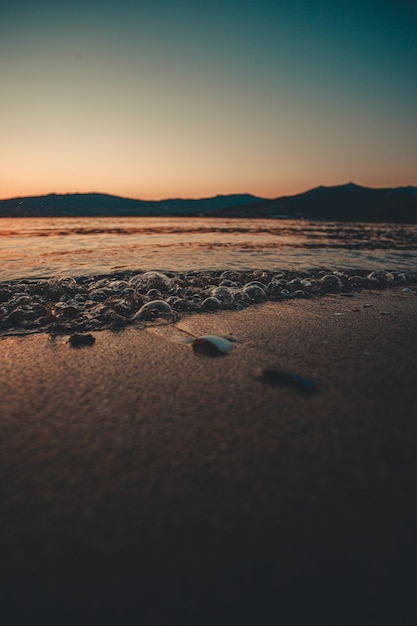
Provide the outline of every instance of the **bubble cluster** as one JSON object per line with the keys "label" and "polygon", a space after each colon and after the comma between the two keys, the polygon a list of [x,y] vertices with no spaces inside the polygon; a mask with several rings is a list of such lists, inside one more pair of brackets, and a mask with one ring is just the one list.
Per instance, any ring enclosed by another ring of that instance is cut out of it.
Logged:
{"label": "bubble cluster", "polygon": [[152,325],[172,323],[178,320],[182,314],[226,310],[241,310],[248,306],[266,301],[273,301],[320,296],[327,294],[345,294],[373,288],[380,289],[417,284],[417,272],[401,271],[382,271],[313,269],[315,270],[271,272],[260,270],[242,272],[231,270],[217,271],[162,272],[158,271],[136,272],[118,272],[104,276],[88,276],[77,278],[62,276],[44,280],[23,280],[0,284],[0,334],[24,334],[34,332],[46,332],[60,334],[78,333],[103,329],[119,329],[131,324]]}

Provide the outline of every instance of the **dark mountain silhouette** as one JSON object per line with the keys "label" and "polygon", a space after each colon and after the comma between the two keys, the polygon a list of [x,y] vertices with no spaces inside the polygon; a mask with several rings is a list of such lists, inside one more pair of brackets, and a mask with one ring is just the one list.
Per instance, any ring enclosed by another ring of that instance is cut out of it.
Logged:
{"label": "dark mountain silhouette", "polygon": [[4,200],[0,201],[0,217],[27,217],[53,217],[132,216],[193,216],[201,214],[205,215],[213,211],[259,201],[262,199],[249,194],[219,195],[215,197],[199,199],[171,199],[159,201],[148,201],[131,199],[106,194],[88,193],[86,194],[51,194],[46,196],[24,197]]}
{"label": "dark mountain silhouette", "polygon": [[393,222],[417,223],[417,188],[412,186],[395,188],[377,189],[359,186],[353,183],[329,187],[321,186],[297,195],[280,197],[273,200],[266,200],[250,203],[243,207],[231,207],[215,212],[218,216],[267,218],[276,217],[346,221]]}
{"label": "dark mountain silhouette", "polygon": [[171,199],[159,201],[144,201],[97,193],[81,194],[52,194],[44,196],[18,198],[0,201],[0,217],[30,217],[135,216],[196,216],[254,218],[287,218],[350,221],[417,223],[417,188],[413,186],[381,189],[369,188],[350,183],[343,185],[329,187],[321,186],[297,195],[280,197],[272,200],[259,198],[249,194],[221,195],[212,198],[194,199]]}

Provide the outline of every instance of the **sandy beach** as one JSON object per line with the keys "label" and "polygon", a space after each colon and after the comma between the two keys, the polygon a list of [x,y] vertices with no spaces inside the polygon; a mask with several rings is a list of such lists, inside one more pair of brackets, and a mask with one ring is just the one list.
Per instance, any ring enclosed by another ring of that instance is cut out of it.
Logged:
{"label": "sandy beach", "polygon": [[[417,427],[417,302],[415,290],[397,288],[386,291],[364,291],[356,297],[329,295],[321,298],[255,305],[244,310],[185,316],[175,325],[95,332],[95,345],[72,349],[65,338],[38,334],[0,339],[0,475],[1,485],[0,514],[2,605],[9,626],[25,616],[31,623],[80,624],[290,624],[294,623],[373,624],[415,624],[417,489],[416,457]],[[236,345],[230,354],[214,358],[196,354],[185,338],[210,334],[228,336]],[[318,387],[313,395],[286,384],[268,385],[257,377],[261,368],[278,369],[305,377]]]}

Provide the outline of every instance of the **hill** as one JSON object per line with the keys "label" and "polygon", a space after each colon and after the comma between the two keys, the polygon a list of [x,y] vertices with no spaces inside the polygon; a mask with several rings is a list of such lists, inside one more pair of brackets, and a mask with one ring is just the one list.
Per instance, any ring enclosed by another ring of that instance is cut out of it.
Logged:
{"label": "hill", "polygon": [[98,193],[78,194],[53,194],[42,196],[17,198],[0,201],[0,217],[83,217],[168,216],[197,216],[251,218],[281,218],[348,221],[417,223],[417,188],[413,186],[381,189],[370,188],[349,183],[344,185],[326,187],[320,186],[300,194],[280,197],[270,200],[247,194],[221,195],[209,198],[195,199],[172,199],[157,201],[145,201]]}
{"label": "hill", "polygon": [[159,201],[148,201],[131,199],[106,194],[89,193],[85,194],[50,194],[46,196],[24,197],[4,200],[0,201],[0,217],[75,217],[146,216],[192,216],[212,212],[260,201],[261,198],[248,194],[220,195],[215,197],[198,199],[171,199]]}
{"label": "hill", "polygon": [[364,187],[351,183],[343,185],[329,187],[321,186],[297,195],[280,197],[272,200],[264,200],[248,204],[244,207],[229,207],[217,212],[218,216],[267,218],[276,217],[346,221],[387,222],[417,223],[417,188],[412,186],[395,188],[377,189]]}

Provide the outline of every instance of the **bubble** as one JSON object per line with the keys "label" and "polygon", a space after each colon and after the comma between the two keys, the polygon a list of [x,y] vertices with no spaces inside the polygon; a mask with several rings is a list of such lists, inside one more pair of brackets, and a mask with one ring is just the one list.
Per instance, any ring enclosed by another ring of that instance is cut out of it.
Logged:
{"label": "bubble", "polygon": [[23,308],[17,308],[10,312],[6,319],[12,326],[15,325],[19,325],[25,320],[25,316]]}
{"label": "bubble", "polygon": [[369,283],[374,286],[385,287],[394,282],[394,277],[392,273],[381,270],[375,271],[370,273],[367,278]]}
{"label": "bubble", "polygon": [[238,303],[248,303],[250,302],[250,298],[248,294],[241,289],[240,288],[238,289],[233,289],[232,293],[233,295],[233,300]]}
{"label": "bubble", "polygon": [[287,287],[290,291],[294,291],[300,288],[300,280],[297,278],[291,280],[287,283]]}
{"label": "bubble", "polygon": [[132,301],[126,301],[126,299],[114,297],[106,299],[106,306],[111,307],[114,311],[120,315],[127,317],[133,312],[133,305]]}
{"label": "bubble", "polygon": [[353,275],[355,276],[350,276],[347,281],[348,287],[355,289],[359,288],[363,285],[363,281],[364,282],[362,277],[358,275]]}
{"label": "bubble", "polygon": [[233,293],[230,289],[229,287],[223,286],[219,286],[211,290],[210,295],[210,296],[215,298],[219,300],[223,303],[226,304],[230,304],[233,300]]}
{"label": "bubble", "polygon": [[306,294],[316,294],[320,293],[321,289],[319,282],[313,279],[307,278],[305,278],[300,281],[300,288],[306,292]]}
{"label": "bubble", "polygon": [[216,284],[218,281],[214,275],[210,273],[201,274],[198,272],[194,272],[191,274],[187,274],[189,284],[195,287],[199,287],[203,288],[209,285]]}
{"label": "bubble", "polygon": [[244,287],[257,286],[264,290],[265,290],[265,284],[259,281],[250,281],[244,285]]}
{"label": "bubble", "polygon": [[274,279],[268,283],[267,288],[267,292],[270,296],[274,296],[279,295],[282,289],[286,287],[287,283],[287,281],[280,279],[276,280]]}
{"label": "bubble", "polygon": [[134,277],[130,281],[130,283],[136,285],[136,289],[140,291],[147,292],[152,289],[158,289],[161,293],[166,293],[172,288],[172,283],[170,279],[164,274],[160,272],[149,271]]}
{"label": "bubble", "polygon": [[65,293],[75,293],[77,290],[77,284],[74,278],[70,277],[59,277],[52,279],[48,280],[46,285],[44,287],[50,297],[57,299]]}
{"label": "bubble", "polygon": [[162,300],[154,300],[156,301],[149,302],[143,305],[135,315],[134,317],[134,321],[155,322],[153,321],[169,323],[176,321],[176,317],[175,313],[169,304]]}
{"label": "bubble", "polygon": [[255,302],[260,302],[267,299],[266,292],[265,294],[264,288],[255,282],[251,282],[243,287],[243,292],[249,297],[250,301]]}
{"label": "bubble", "polygon": [[66,319],[71,319],[75,317],[80,313],[80,309],[70,304],[63,302],[59,302],[54,305],[51,311],[52,315],[56,317],[62,317]]}
{"label": "bubble", "polygon": [[301,289],[297,289],[299,290],[294,291],[292,295],[293,298],[303,298],[307,297],[307,293],[303,290]]}
{"label": "bubble", "polygon": [[103,289],[108,287],[109,285],[109,281],[107,278],[103,278],[94,282],[95,289]]}
{"label": "bubble", "polygon": [[320,283],[327,293],[328,292],[334,293],[340,290],[343,286],[343,285],[339,277],[333,274],[326,274],[320,279]]}
{"label": "bubble", "polygon": [[135,289],[132,287],[127,287],[123,289],[120,295],[124,298],[128,299],[129,298],[133,298],[135,294]]}
{"label": "bubble", "polygon": [[216,311],[221,309],[221,302],[218,298],[211,296],[205,299],[201,304],[201,309],[207,311]]}
{"label": "bubble", "polygon": [[184,313],[217,311],[222,309],[237,310],[268,299],[277,301],[333,293],[351,294],[363,288],[386,288],[398,285],[405,286],[417,283],[417,273],[407,270],[376,270],[354,269],[341,271],[330,269],[314,268],[307,271],[282,270],[276,273],[262,270],[242,271],[227,270],[223,272],[194,270],[187,273],[154,271],[144,272],[117,272],[108,276],[87,276],[75,278],[64,276],[40,280],[26,279],[0,284],[0,333],[19,334],[44,331],[62,333],[97,330],[107,328],[119,328],[138,320],[147,323],[165,324],[176,320]]}
{"label": "bubble", "polygon": [[161,291],[159,289],[153,288],[148,291],[146,295],[149,298],[152,300],[160,300],[162,295]]}
{"label": "bubble", "polygon": [[29,295],[25,294],[16,294],[10,298],[8,304],[11,307],[23,306],[24,305],[31,304],[33,300],[32,299]]}
{"label": "bubble", "polygon": [[89,297],[92,300],[96,302],[104,302],[111,294],[112,296],[112,291],[105,288],[101,288],[99,289],[95,289],[90,292]]}
{"label": "bubble", "polygon": [[255,281],[260,281],[260,282],[265,284],[268,280],[268,274],[266,271],[260,270],[255,270],[252,272],[252,276]]}
{"label": "bubble", "polygon": [[190,311],[194,310],[197,305],[193,302],[184,298],[176,298],[174,303],[170,306],[176,311]]}
{"label": "bubble", "polygon": [[240,275],[238,272],[231,270],[227,270],[223,272],[222,272],[220,276],[221,281],[228,280],[234,282],[239,282],[240,280]]}
{"label": "bubble", "polygon": [[129,286],[127,281],[123,280],[113,280],[109,282],[108,287],[110,289],[113,291],[119,292]]}

